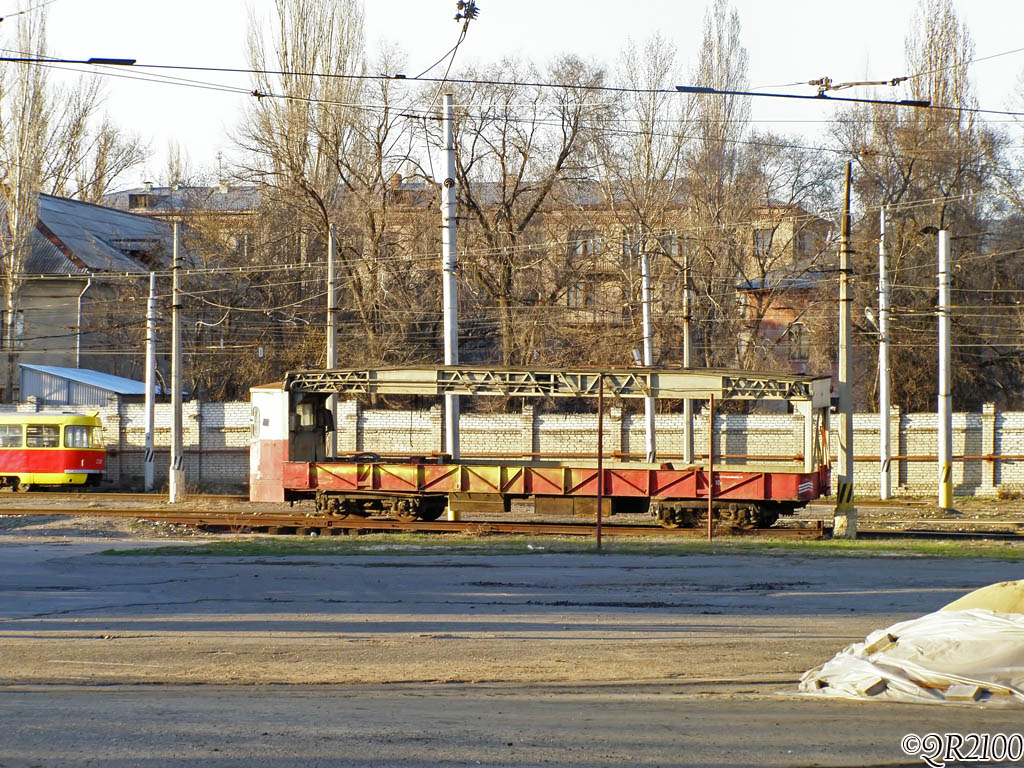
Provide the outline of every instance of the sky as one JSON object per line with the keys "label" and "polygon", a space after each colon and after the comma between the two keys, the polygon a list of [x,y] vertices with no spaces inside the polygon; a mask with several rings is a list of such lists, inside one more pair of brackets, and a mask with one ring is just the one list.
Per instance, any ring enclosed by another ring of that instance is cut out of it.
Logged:
{"label": "sky", "polygon": [[[828,0],[731,0],[740,15],[743,42],[748,50],[751,87],[781,86],[829,75],[834,81],[885,80],[905,74],[904,45],[917,0],[861,0],[851,3]],[[480,13],[459,50],[453,70],[515,56],[542,62],[566,51],[613,66],[628,38],[640,43],[657,31],[678,46],[682,84],[696,63],[707,2],[690,0],[561,0],[477,0]],[[245,68],[245,41],[250,15],[267,20],[274,0],[178,0],[160,3],[137,0],[49,0],[49,47],[52,55],[64,58],[119,57],[136,59],[139,63]],[[107,78],[107,112],[118,125],[141,136],[154,152],[148,164],[121,180],[121,188],[162,177],[169,142],[177,141],[195,169],[216,173],[218,151],[230,158],[235,150],[230,136],[251,96],[116,77]],[[373,52],[382,41],[397,43],[408,55],[407,75],[426,69],[454,44],[460,30],[453,0],[378,0],[365,6],[368,51]],[[1023,47],[1024,3],[1001,0],[955,0],[957,10],[970,29],[978,58],[1005,53]],[[765,98],[753,100],[752,113],[759,126],[788,134],[818,135],[836,110],[834,105]],[[1024,50],[973,64],[971,70],[980,107],[1001,110],[1011,107],[1024,64]],[[182,73],[203,82],[251,87],[246,76],[208,73]],[[13,18],[0,24],[6,47],[13,47]],[[18,10],[18,0],[0,0],[0,14]],[[806,86],[772,89],[812,95],[816,89]],[[907,97],[897,89],[886,89],[895,98]]]}

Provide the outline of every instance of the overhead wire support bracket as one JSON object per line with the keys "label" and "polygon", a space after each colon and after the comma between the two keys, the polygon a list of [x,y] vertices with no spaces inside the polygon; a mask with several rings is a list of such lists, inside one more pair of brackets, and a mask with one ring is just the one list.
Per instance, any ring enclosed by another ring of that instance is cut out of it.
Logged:
{"label": "overhead wire support bracket", "polygon": [[757,92],[751,91],[723,90],[701,86],[676,85],[675,88],[678,92],[717,95],[732,95],[758,97],[767,97],[822,101],[865,103],[885,105],[915,107],[931,107],[931,102],[927,100],[887,100],[847,97],[841,97],[829,96],[820,91],[817,95],[789,94]]}

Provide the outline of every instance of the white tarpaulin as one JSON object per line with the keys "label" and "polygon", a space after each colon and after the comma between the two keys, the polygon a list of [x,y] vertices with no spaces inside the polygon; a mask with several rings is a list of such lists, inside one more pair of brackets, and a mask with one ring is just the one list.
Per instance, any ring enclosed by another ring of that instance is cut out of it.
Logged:
{"label": "white tarpaulin", "polygon": [[[1024,707],[1024,612],[1005,612],[1006,607],[1020,609],[1007,596],[1024,594],[1024,582],[1007,582],[979,590],[939,611],[871,633],[864,642],[851,644],[828,662],[805,673],[800,681],[799,692],[815,696],[927,703],[982,703],[987,706]],[[994,605],[1002,610],[990,610],[984,605]]]}

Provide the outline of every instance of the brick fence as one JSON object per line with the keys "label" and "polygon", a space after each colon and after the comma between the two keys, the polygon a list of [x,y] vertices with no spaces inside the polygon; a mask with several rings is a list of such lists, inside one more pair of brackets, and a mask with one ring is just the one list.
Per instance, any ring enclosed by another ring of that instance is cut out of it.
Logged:
{"label": "brick fence", "polygon": [[[460,420],[461,449],[464,457],[585,460],[593,457],[596,449],[596,414],[549,414],[526,405],[520,413],[463,413]],[[957,495],[993,496],[998,494],[1024,492],[1024,412],[999,412],[987,405],[982,412],[953,414],[954,484]],[[185,476],[189,487],[206,490],[242,491],[247,487],[250,410],[249,402],[188,402],[183,406]],[[342,401],[337,413],[339,451],[426,455],[443,450],[443,423],[440,405],[424,410],[385,410],[364,408],[357,401]],[[800,416],[719,414],[715,418],[716,454],[725,464],[747,455],[768,466],[793,466],[802,448],[802,421]],[[936,414],[903,414],[894,408],[891,416],[893,493],[899,495],[931,494],[936,491]],[[100,413],[108,446],[107,481],[115,487],[138,488],[142,485],[144,462],[144,405],[112,398],[108,406],[61,409]],[[854,420],[855,487],[861,496],[878,494],[878,414],[856,414]],[[644,449],[643,416],[611,407],[604,418],[604,452],[609,459],[641,460]],[[658,414],[656,424],[659,461],[678,462],[683,450],[682,414]],[[168,404],[157,405],[154,441],[156,446],[155,481],[158,487],[166,486],[172,412]],[[707,417],[695,415],[694,439],[698,463],[707,452]],[[16,406],[0,406],[0,411],[36,411],[33,402]],[[833,450],[839,441],[833,432]]]}

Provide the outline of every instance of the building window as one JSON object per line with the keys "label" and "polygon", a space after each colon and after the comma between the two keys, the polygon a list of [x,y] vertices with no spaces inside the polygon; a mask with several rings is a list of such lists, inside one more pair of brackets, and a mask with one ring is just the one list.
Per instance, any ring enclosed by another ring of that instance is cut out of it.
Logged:
{"label": "building window", "polygon": [[754,229],[754,253],[758,256],[764,256],[770,254],[772,243],[774,233],[774,229]]}
{"label": "building window", "polygon": [[592,308],[595,304],[595,292],[592,284],[584,281],[580,281],[569,287],[567,295],[567,306],[574,309]]}
{"label": "building window", "polygon": [[809,340],[806,327],[803,323],[793,323],[788,330],[789,344],[789,355],[791,360],[798,361],[807,361],[809,358]]}
{"label": "building window", "polygon": [[568,244],[568,256],[571,258],[594,258],[599,252],[601,243],[600,238],[597,233],[591,230],[578,230],[570,233]]}
{"label": "building window", "polygon": [[687,244],[685,238],[674,231],[669,231],[663,233],[657,237],[660,252],[666,255],[673,260],[680,258],[687,253]]}
{"label": "building window", "polygon": [[[13,348],[20,349],[24,347],[24,310],[16,310],[14,317],[15,319],[13,331]],[[0,347],[5,348],[9,347],[9,324],[10,312],[4,309],[0,315]]]}

